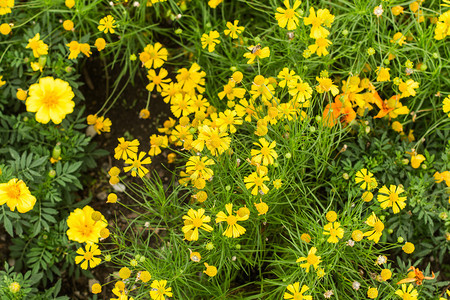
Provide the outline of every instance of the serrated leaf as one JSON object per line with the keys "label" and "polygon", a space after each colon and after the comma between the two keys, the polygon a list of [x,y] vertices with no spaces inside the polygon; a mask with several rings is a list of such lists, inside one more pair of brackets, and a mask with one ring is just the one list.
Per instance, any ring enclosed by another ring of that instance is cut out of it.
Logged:
{"label": "serrated leaf", "polygon": [[12,223],[6,216],[3,221],[3,222],[5,229],[12,238],[14,235]]}

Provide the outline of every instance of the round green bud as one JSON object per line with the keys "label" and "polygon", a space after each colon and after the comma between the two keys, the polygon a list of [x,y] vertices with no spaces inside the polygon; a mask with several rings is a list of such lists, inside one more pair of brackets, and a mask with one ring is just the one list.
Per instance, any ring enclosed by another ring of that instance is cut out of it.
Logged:
{"label": "round green bud", "polygon": [[288,152],[288,153],[285,154],[285,156],[288,160],[289,159],[292,157],[292,154]]}
{"label": "round green bud", "polygon": [[56,171],[54,169],[50,169],[48,173],[48,175],[50,178],[54,178],[56,175]]}
{"label": "round green bud", "polygon": [[238,250],[242,249],[241,248],[241,245],[240,244],[236,244],[235,248]]}
{"label": "round green bud", "polygon": [[397,242],[399,243],[403,243],[404,242],[404,238],[400,236],[400,237],[397,238]]}
{"label": "round green bud", "polygon": [[347,173],[343,173],[342,177],[346,180],[350,179],[349,178],[349,174]]}
{"label": "round green bud", "polygon": [[237,67],[233,66],[231,67],[230,68],[231,73],[232,72],[236,72],[237,71]]}
{"label": "round green bud", "polygon": [[180,28],[179,28],[175,30],[175,34],[179,35],[182,34],[183,30]]}
{"label": "round green bud", "polygon": [[408,165],[409,163],[409,159],[405,158],[403,159],[402,160],[402,164],[404,165]]}
{"label": "round green bud", "polygon": [[347,36],[349,33],[350,32],[346,29],[345,28],[342,32],[342,35]]}
{"label": "round green bud", "polygon": [[206,249],[210,251],[210,250],[214,249],[214,244],[212,242],[208,242],[205,246]]}
{"label": "round green bud", "polygon": [[427,65],[423,63],[420,67],[421,71],[426,71],[427,69]]}
{"label": "round green bud", "polygon": [[212,26],[213,25],[209,22],[207,23],[206,23],[205,27],[207,28],[211,28]]}
{"label": "round green bud", "polygon": [[229,185],[225,186],[225,190],[228,191],[232,190],[231,189],[231,187],[232,186]]}
{"label": "round green bud", "polygon": [[276,169],[279,165],[277,162],[274,162],[273,165]]}
{"label": "round green bud", "polygon": [[436,53],[436,52],[432,54],[433,58],[437,59],[438,57],[439,59],[439,53]]}
{"label": "round green bud", "polygon": [[389,59],[385,59],[384,62],[385,65],[389,65],[390,63]]}
{"label": "round green bud", "polygon": [[421,167],[422,169],[426,170],[427,169],[427,165],[426,164],[422,164]]}
{"label": "round green bud", "polygon": [[255,37],[254,39],[255,43],[260,43],[261,41],[260,37]]}
{"label": "round green bud", "polygon": [[393,229],[389,228],[391,229],[388,229],[388,233],[391,234],[393,233]]}

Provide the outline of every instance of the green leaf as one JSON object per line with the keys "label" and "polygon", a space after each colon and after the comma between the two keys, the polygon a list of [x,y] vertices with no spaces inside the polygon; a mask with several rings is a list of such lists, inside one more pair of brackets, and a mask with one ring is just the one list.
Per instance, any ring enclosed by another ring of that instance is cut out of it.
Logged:
{"label": "green leaf", "polygon": [[4,225],[5,229],[12,238],[14,236],[12,223],[5,215],[4,221]]}

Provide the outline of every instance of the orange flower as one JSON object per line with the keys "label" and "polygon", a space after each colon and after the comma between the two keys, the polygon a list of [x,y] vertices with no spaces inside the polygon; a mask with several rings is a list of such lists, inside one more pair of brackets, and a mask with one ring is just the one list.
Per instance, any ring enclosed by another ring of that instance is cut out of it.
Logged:
{"label": "orange flower", "polygon": [[408,271],[412,270],[412,272],[408,273],[408,277],[397,282],[398,286],[400,284],[414,282],[417,284],[415,285],[422,285],[424,279],[431,280],[435,278],[435,275],[433,271],[432,273],[432,277],[425,277],[423,274],[423,272],[413,266],[411,266],[408,270]]}

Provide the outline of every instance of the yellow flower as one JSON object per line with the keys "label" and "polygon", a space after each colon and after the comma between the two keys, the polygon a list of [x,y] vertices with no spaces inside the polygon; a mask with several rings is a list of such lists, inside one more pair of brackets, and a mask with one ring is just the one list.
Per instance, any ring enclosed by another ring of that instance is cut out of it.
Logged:
{"label": "yellow flower", "polygon": [[198,156],[191,156],[187,162],[186,165],[186,171],[189,175],[190,173],[190,178],[194,180],[200,178],[202,178],[206,180],[210,180],[212,177],[214,173],[208,166],[214,165],[215,164],[213,160],[205,156],[202,157]]}
{"label": "yellow flower", "polygon": [[327,211],[326,218],[329,222],[335,222],[337,218],[337,213],[334,211],[329,211],[328,213]]}
{"label": "yellow flower", "polygon": [[192,142],[192,146],[198,151],[202,151],[205,145],[211,153],[211,154],[215,156],[221,154],[229,148],[231,140],[227,133],[222,131],[218,128],[213,128],[207,125],[203,125],[198,128],[199,132],[198,136],[196,140]]}
{"label": "yellow flower", "polygon": [[205,223],[210,223],[210,217],[204,215],[205,211],[202,207],[196,211],[191,208],[186,215],[183,216],[184,221],[184,225],[182,228],[182,230],[185,235],[185,239],[189,241],[197,241],[199,236],[199,228],[200,228],[210,233],[214,229],[209,225]]}
{"label": "yellow flower", "polygon": [[392,271],[388,269],[383,269],[381,272],[381,278],[385,281],[389,280],[390,279],[392,275]]}
{"label": "yellow flower", "polygon": [[65,45],[68,47],[69,47],[70,55],[69,53],[68,59],[76,59],[81,51],[80,46],[80,44],[76,41],[72,41],[68,44]]}
{"label": "yellow flower", "polygon": [[252,143],[255,145],[260,147],[262,149],[251,149],[252,162],[253,161],[259,164],[266,166],[273,164],[275,159],[277,159],[278,155],[274,149],[276,146],[276,141],[272,141],[270,144],[265,138],[261,138],[260,140],[259,138],[259,144],[258,142]]}
{"label": "yellow flower", "polygon": [[29,91],[29,95],[26,101],[26,108],[28,112],[36,112],[36,120],[41,123],[46,124],[51,120],[56,124],[60,124],[66,115],[72,113],[75,103],[72,101],[74,94],[68,82],[59,79],[55,79],[52,77],[43,77],[45,78],[40,78],[39,83],[36,83],[30,86]]}
{"label": "yellow flower", "polygon": [[378,67],[376,71],[378,75],[377,76],[377,82],[381,82],[390,81],[390,76],[389,72],[390,68],[388,68]]}
{"label": "yellow flower", "polygon": [[247,64],[252,64],[256,58],[261,59],[266,58],[270,56],[270,51],[269,47],[267,47],[261,48],[260,44],[257,45],[248,47],[249,52],[244,53],[244,57],[249,59],[247,62]]}
{"label": "yellow flower", "polygon": [[[312,97],[312,89],[308,83],[304,82],[299,77],[299,80],[294,80],[288,83],[289,90],[289,94],[293,97],[293,101],[301,102],[303,103],[304,102]],[[281,83],[280,81],[280,85],[281,87]]]}
{"label": "yellow flower", "polygon": [[111,120],[108,118],[104,118],[104,116],[99,117],[96,115],[89,115],[87,118],[87,122],[89,125],[93,125],[95,130],[98,133],[96,134],[101,134],[101,132],[110,132],[110,127],[112,124]]}
{"label": "yellow flower", "polygon": [[[20,88],[18,88],[16,94],[16,96],[19,100],[24,101],[25,101],[28,95],[28,92]],[[0,76],[0,80],[1,78],[3,76]]]}
{"label": "yellow flower", "polygon": [[330,236],[327,240],[327,242],[332,243],[338,243],[339,239],[343,238],[344,233],[344,229],[340,227],[340,223],[339,222],[335,222],[333,223],[329,223],[324,226],[324,229],[323,234],[326,235],[330,235]]}
{"label": "yellow flower", "polygon": [[143,271],[140,273],[140,277],[139,277],[141,281],[145,283],[149,281],[151,278],[151,274],[147,271]]}
{"label": "yellow flower", "polygon": [[237,223],[239,221],[244,221],[248,219],[250,215],[246,215],[240,216],[239,214],[235,215],[234,216],[232,210],[233,204],[229,203],[225,205],[225,206],[228,216],[222,211],[219,212],[216,216],[216,223],[219,223],[225,221],[227,222],[227,229],[223,232],[223,236],[224,235],[231,238],[231,237],[236,238],[242,235],[246,232],[246,229],[242,226]]}
{"label": "yellow flower", "polygon": [[301,240],[307,243],[309,243],[311,240],[311,236],[307,233],[303,233],[300,237]]}
{"label": "yellow flower", "polygon": [[402,98],[410,96],[415,96],[416,94],[415,88],[416,90],[419,86],[419,83],[411,79],[410,79],[405,82],[404,82],[401,80],[400,82],[399,87],[400,92],[402,92],[401,96]]}
{"label": "yellow flower", "polygon": [[367,236],[369,240],[373,240],[376,243],[378,243],[384,229],[384,224],[379,220],[375,214],[376,213],[372,213],[372,215],[368,217],[368,218],[365,223],[370,226],[373,227],[373,230],[368,231],[364,233],[364,236]]}
{"label": "yellow flower", "polygon": [[190,255],[190,259],[195,262],[200,262],[201,258],[201,254],[198,252],[191,252]]}
{"label": "yellow flower", "polygon": [[244,182],[247,189],[250,190],[252,195],[257,195],[258,193],[259,192],[263,194],[267,194],[269,190],[269,189],[264,182],[270,180],[268,176],[266,176],[263,172],[259,172],[257,171],[258,172],[253,172],[248,176],[244,177]]}
{"label": "yellow flower", "polygon": [[450,96],[447,96],[443,101],[443,111],[444,113],[448,113],[448,117],[450,118]]}
{"label": "yellow flower", "polygon": [[151,146],[149,152],[148,152],[150,156],[154,156],[160,154],[161,152],[161,147],[164,148],[168,147],[168,140],[167,136],[157,135],[153,134],[150,138],[150,144]]}
{"label": "yellow flower", "polygon": [[74,27],[74,25],[73,21],[69,20],[65,20],[63,23],[63,28],[67,31],[71,31]]}
{"label": "yellow flower", "polygon": [[333,84],[333,82],[331,79],[327,78],[322,78],[316,77],[316,79],[319,83],[318,87],[317,85],[316,88],[317,92],[322,93],[331,91],[332,95],[335,96],[339,93],[339,90],[337,86]]}
{"label": "yellow flower", "polygon": [[8,23],[4,23],[0,25],[0,33],[4,35],[8,35],[11,31],[11,27]]}
{"label": "yellow flower", "polygon": [[178,75],[176,76],[179,86],[184,91],[188,93],[192,93],[196,89],[201,95],[205,90],[204,86],[205,84],[205,80],[206,72],[202,71],[200,67],[197,63],[193,63],[189,69],[183,68],[177,71]]}
{"label": "yellow flower", "polygon": [[415,248],[414,244],[410,242],[406,242],[404,246],[403,245],[402,249],[405,253],[410,254],[414,252]]}
{"label": "yellow flower", "polygon": [[364,236],[363,232],[359,230],[354,230],[356,231],[353,231],[352,235],[352,239],[357,242],[362,240]]}
{"label": "yellow flower", "polygon": [[245,28],[242,26],[238,26],[239,20],[235,20],[234,23],[228,22],[227,21],[226,25],[228,29],[224,30],[224,34],[227,35],[228,35],[233,39],[237,39],[239,34],[241,34],[244,30]]}
{"label": "yellow flower", "polygon": [[393,130],[400,133],[401,132],[403,132],[403,127],[401,123],[397,121],[395,121],[391,124],[393,125],[391,126]]}
{"label": "yellow flower", "polygon": [[403,13],[404,8],[401,6],[394,6],[396,7],[392,7],[391,10],[394,16],[398,16],[399,14],[403,14],[404,12]]}
{"label": "yellow flower", "polygon": [[413,285],[411,284],[410,283],[408,287],[407,284],[402,284],[401,289],[400,291],[400,289],[395,292],[395,294],[402,298],[404,300],[417,300],[417,298],[419,295],[417,291],[418,290],[415,290]]}
{"label": "yellow flower", "polygon": [[209,6],[214,9],[221,3],[222,3],[223,0],[209,0],[208,3]]}
{"label": "yellow flower", "polygon": [[32,196],[28,188],[24,182],[16,178],[14,178],[5,183],[0,183],[0,205],[7,204],[11,211],[15,211],[16,207],[19,213],[25,213],[33,209],[36,202],[36,197]]}
{"label": "yellow flower", "polygon": [[437,24],[436,22],[435,34],[434,38],[437,40],[441,40],[445,38],[446,38],[446,36],[450,35],[450,10],[449,10],[445,12],[440,16],[439,17]]}
{"label": "yellow flower", "polygon": [[358,185],[361,181],[362,183],[360,187],[363,189],[369,190],[369,191],[377,187],[378,185],[376,178],[373,177],[373,173],[364,168],[363,168],[356,173],[355,177],[355,181]]}
{"label": "yellow flower", "polygon": [[242,99],[247,91],[243,88],[240,88],[236,87],[236,82],[230,80],[224,87],[223,91],[218,93],[218,95],[221,100],[226,96],[228,100],[234,100],[237,96],[237,98]]}
{"label": "yellow flower", "polygon": [[286,8],[286,9],[279,7],[276,9],[278,13],[275,13],[275,17],[278,22],[278,24],[281,28],[285,28],[287,25],[287,30],[293,30],[297,28],[299,21],[299,13],[295,11],[300,5],[302,1],[296,0],[294,3],[292,9],[290,6],[289,0],[284,0],[284,4]]}
{"label": "yellow flower", "polygon": [[151,164],[152,161],[150,157],[146,157],[144,160],[144,157],[146,153],[144,152],[140,152],[138,158],[136,154],[134,157],[130,157],[124,161],[127,164],[132,164],[129,166],[124,167],[124,171],[127,172],[131,170],[131,174],[134,178],[138,174],[141,178],[145,176],[149,171],[146,167],[142,166],[145,164]]}
{"label": "yellow flower", "polygon": [[79,264],[84,260],[85,261],[81,264],[81,268],[85,270],[89,267],[92,268],[96,267],[101,261],[101,259],[94,256],[102,254],[101,253],[101,252],[96,244],[87,244],[85,248],[85,252],[82,248],[80,248],[75,252],[81,256],[75,256],[75,261],[78,265]]}
{"label": "yellow flower", "polygon": [[107,202],[105,203],[115,203],[117,202],[117,198],[118,198],[116,194],[114,193],[110,193],[107,197]]}
{"label": "yellow flower", "polygon": [[103,51],[101,50],[105,49],[106,43],[105,39],[101,38],[97,38],[95,42],[95,44],[94,44],[98,51]]}
{"label": "yellow flower", "polygon": [[321,26],[323,24],[329,28],[334,20],[334,15],[330,14],[329,9],[318,9],[317,16],[313,7],[311,7],[309,16],[304,18],[304,25],[312,25],[310,37],[315,39],[324,38],[329,35],[329,31],[325,29],[325,28]]}
{"label": "yellow flower", "polygon": [[8,13],[11,13],[11,8],[15,7],[14,6],[14,0],[4,0],[0,1],[0,15],[4,15]]}
{"label": "yellow flower", "polygon": [[303,300],[312,300],[312,296],[308,295],[303,295],[308,289],[309,291],[309,287],[305,285],[304,284],[300,290],[300,283],[298,282],[293,283],[295,284],[291,284],[287,286],[287,290],[291,293],[285,292],[283,298],[284,299]]}
{"label": "yellow flower", "polygon": [[300,263],[300,267],[305,268],[305,270],[308,274],[311,265],[312,266],[316,269],[321,261],[321,259],[320,261],[321,256],[316,256],[315,253],[317,252],[317,248],[316,247],[312,247],[309,251],[307,257],[301,257],[296,260],[297,264],[299,262],[306,261],[305,263],[301,264]]}
{"label": "yellow flower", "polygon": [[201,38],[201,42],[202,46],[203,49],[207,47],[208,45],[208,52],[213,52],[215,49],[216,44],[220,44],[220,40],[218,39],[220,36],[219,32],[214,30],[215,31],[210,31],[208,34],[204,33]]}
{"label": "yellow flower", "polygon": [[277,189],[281,188],[282,184],[282,180],[281,179],[277,179],[273,181],[273,185],[275,189]]}
{"label": "yellow flower", "polygon": [[91,55],[92,53],[90,50],[90,45],[86,43],[82,43],[81,45],[80,43],[80,51],[85,55],[88,57],[90,57],[90,53]]}
{"label": "yellow flower", "polygon": [[162,47],[163,46],[159,43],[155,43],[154,45],[149,44],[144,48],[144,52],[140,53],[139,57],[143,65],[148,69],[155,68],[155,69],[161,67],[167,59],[168,55],[168,53],[167,49]]}
{"label": "yellow flower", "polygon": [[398,32],[394,34],[393,39],[390,40],[391,43],[398,43],[400,47],[401,46],[405,43],[406,39],[406,37],[400,32]]}
{"label": "yellow flower", "polygon": [[75,241],[81,243],[97,243],[100,237],[100,231],[108,225],[106,220],[102,214],[100,221],[94,221],[92,218],[93,208],[89,206],[85,206],[82,210],[78,208],[71,212],[67,220],[67,224],[69,228],[66,232],[69,240]]}
{"label": "yellow flower", "polygon": [[93,294],[97,294],[101,293],[102,289],[102,287],[99,283],[95,283],[93,284],[91,289]]}
{"label": "yellow flower", "polygon": [[244,121],[238,116],[236,111],[227,109],[225,112],[221,112],[220,111],[219,116],[216,120],[216,123],[220,130],[224,132],[229,128],[229,132],[231,133],[235,133],[237,129],[236,129],[235,125],[241,125]]}
{"label": "yellow flower", "polygon": [[395,214],[401,211],[406,205],[405,201],[407,200],[406,196],[402,197],[398,195],[405,191],[402,187],[393,185],[392,186],[391,184],[389,189],[385,186],[382,187],[379,191],[379,193],[377,199],[380,203],[381,202],[380,206],[384,209],[389,208],[387,207],[392,207],[393,209],[394,214]]}
{"label": "yellow flower", "polygon": [[115,23],[115,21],[113,16],[109,15],[105,16],[107,17],[102,18],[99,22],[100,25],[97,27],[99,31],[103,32],[107,34],[108,32],[108,31],[112,34],[116,31],[113,29],[117,26],[113,24]]}
{"label": "yellow flower", "polygon": [[378,292],[377,288],[373,287],[368,289],[367,294],[368,298],[373,299],[377,298],[378,296]]}
{"label": "yellow flower", "polygon": [[[118,145],[114,150],[115,153],[114,158],[118,160],[120,159],[127,160],[129,156],[130,157],[136,157],[138,149],[139,143],[140,145],[139,140],[135,139],[131,141],[124,141],[126,140],[122,137],[118,139],[119,143]],[[112,176],[114,175],[109,174]],[[116,176],[118,175],[117,173]]]}
{"label": "yellow flower", "polygon": [[65,4],[69,9],[73,7],[75,4],[75,0],[65,0]]}
{"label": "yellow flower", "polygon": [[160,92],[167,87],[167,84],[171,82],[171,78],[166,78],[168,74],[167,70],[163,68],[161,68],[158,75],[156,74],[155,70],[151,69],[148,72],[147,78],[151,81],[150,82],[145,88],[151,92],[156,87],[157,92]]}
{"label": "yellow flower", "polygon": [[38,32],[33,38],[28,40],[28,43],[26,47],[27,49],[29,48],[33,50],[33,54],[36,58],[42,55],[44,55],[48,54],[48,45],[46,44],[41,40],[40,39],[40,35]]}
{"label": "yellow flower", "polygon": [[129,278],[131,274],[131,270],[130,269],[126,267],[122,267],[119,271],[118,274],[121,279],[125,279]]}
{"label": "yellow flower", "polygon": [[202,272],[206,274],[210,277],[213,277],[217,275],[217,268],[215,266],[209,265],[206,263],[204,263],[204,264],[206,268],[207,269]]}
{"label": "yellow flower", "polygon": [[174,296],[173,295],[171,287],[166,287],[167,282],[166,280],[162,280],[158,281],[159,280],[154,280],[151,284],[151,286],[150,295],[153,300],[165,300],[166,298],[165,296],[170,297]]}
{"label": "yellow flower", "polygon": [[362,196],[362,200],[365,202],[370,202],[373,198],[373,193],[369,191],[365,191]]}
{"label": "yellow flower", "polygon": [[425,161],[425,157],[421,154],[411,153],[411,166],[416,169],[420,166],[423,161]]}
{"label": "yellow flower", "polygon": [[312,54],[317,52],[317,55],[320,56],[325,56],[330,53],[329,52],[327,49],[327,47],[331,45],[333,43],[327,39],[323,38],[319,38],[315,40],[315,44],[308,46],[308,49],[310,52]]}
{"label": "yellow flower", "polygon": [[261,198],[260,200],[260,203],[254,203],[254,204],[256,208],[259,213],[258,215],[262,215],[266,214],[269,208],[267,204],[264,201],[263,203]]}

